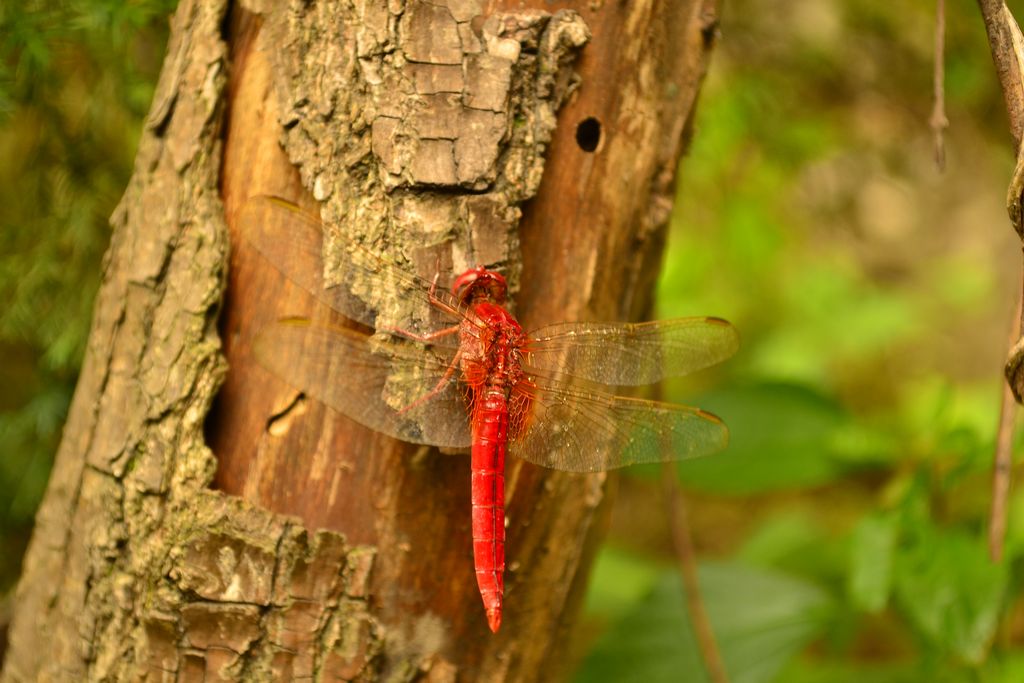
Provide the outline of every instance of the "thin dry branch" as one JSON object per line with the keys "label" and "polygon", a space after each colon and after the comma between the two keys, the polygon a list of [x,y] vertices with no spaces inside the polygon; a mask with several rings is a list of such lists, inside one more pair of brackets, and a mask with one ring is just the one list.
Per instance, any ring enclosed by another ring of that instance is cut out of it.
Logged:
{"label": "thin dry branch", "polygon": [[677,472],[673,462],[665,462],[662,471],[663,487],[674,547],[684,587],[689,617],[694,630],[703,663],[712,683],[729,683],[728,675],[701,595],[695,555],[685,501],[677,480]]}
{"label": "thin dry branch", "polygon": [[[1011,483],[1012,461],[1012,443],[1017,406],[1010,383],[1004,380],[997,437],[993,463],[992,492],[989,525],[989,549],[991,561],[998,562],[1002,560],[1005,535],[1007,523],[1007,505]],[[1022,269],[1021,289],[1010,327],[1009,346],[1011,353],[1021,333],[1021,319],[1024,306],[1024,269]]]}

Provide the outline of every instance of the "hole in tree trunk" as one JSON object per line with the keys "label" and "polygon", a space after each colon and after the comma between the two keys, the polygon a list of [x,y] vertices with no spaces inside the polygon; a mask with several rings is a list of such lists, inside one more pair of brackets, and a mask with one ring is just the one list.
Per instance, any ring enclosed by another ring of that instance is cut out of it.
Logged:
{"label": "hole in tree trunk", "polygon": [[588,117],[579,123],[576,130],[576,139],[577,143],[582,150],[586,152],[595,152],[601,143],[601,123],[595,117]]}

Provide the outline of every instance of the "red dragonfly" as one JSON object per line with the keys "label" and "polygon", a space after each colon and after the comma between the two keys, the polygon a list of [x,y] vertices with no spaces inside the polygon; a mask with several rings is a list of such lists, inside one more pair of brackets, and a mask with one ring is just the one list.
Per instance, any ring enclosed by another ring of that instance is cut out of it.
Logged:
{"label": "red dragonfly", "polygon": [[[650,384],[668,376],[680,376],[717,363],[735,353],[739,337],[729,322],[713,317],[687,318],[640,323],[557,323],[526,333],[505,306],[507,286],[504,276],[481,265],[457,276],[449,291],[391,264],[361,246],[345,243],[349,280],[401,287],[404,295],[418,297],[450,322],[429,330],[378,328],[376,335],[297,320],[283,321],[258,337],[255,350],[261,363],[290,384],[366,426],[404,441],[450,448],[471,447],[472,533],[476,577],[490,629],[497,632],[501,621],[505,559],[504,470],[506,452],[536,465],[576,473],[603,471],[629,465],[690,458],[719,451],[727,445],[728,430],[719,418],[698,408],[613,395],[600,390],[598,384],[617,386]],[[242,219],[243,236],[282,274],[343,315],[374,327],[375,318],[344,285],[325,287],[322,274],[299,265],[321,262],[325,229],[320,220],[285,200],[263,197],[248,201]],[[297,355],[280,353],[283,348],[301,350]],[[288,229],[280,230],[282,216]]]}

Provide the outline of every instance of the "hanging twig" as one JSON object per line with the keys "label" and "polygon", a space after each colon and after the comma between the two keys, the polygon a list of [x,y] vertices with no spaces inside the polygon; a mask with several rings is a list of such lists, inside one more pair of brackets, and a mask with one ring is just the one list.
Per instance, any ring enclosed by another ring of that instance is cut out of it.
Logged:
{"label": "hanging twig", "polygon": [[940,171],[945,170],[945,154],[944,133],[949,124],[945,109],[944,82],[944,44],[945,22],[945,0],[937,0],[934,41],[933,92],[933,108],[930,120],[930,125],[933,130],[935,162]]}
{"label": "hanging twig", "polygon": [[[992,561],[997,562],[1002,560],[1007,518],[1007,505],[1011,481],[1012,461],[1012,444],[1017,406],[1010,383],[1004,379],[999,422],[993,463],[992,492],[989,525],[989,550]],[[1013,317],[1010,331],[1009,348],[1012,350],[1021,334],[1021,319],[1024,302],[1024,268],[1022,268],[1021,290]]]}
{"label": "hanging twig", "polygon": [[728,683],[728,675],[709,619],[705,608],[700,590],[696,561],[696,555],[693,547],[685,501],[677,480],[677,473],[674,463],[667,462],[663,464],[662,474],[663,486],[673,542],[684,587],[689,617],[694,630],[703,663],[712,683]]}

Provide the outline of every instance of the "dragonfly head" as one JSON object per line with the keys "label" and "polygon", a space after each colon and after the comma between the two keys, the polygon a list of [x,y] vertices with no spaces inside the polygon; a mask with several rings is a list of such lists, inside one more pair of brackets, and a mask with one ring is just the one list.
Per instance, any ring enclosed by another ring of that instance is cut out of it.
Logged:
{"label": "dragonfly head", "polygon": [[507,282],[502,275],[494,271],[489,270],[483,266],[479,266],[466,271],[456,278],[452,286],[452,291],[460,301],[467,302],[482,298],[498,304],[503,304],[507,296]]}

